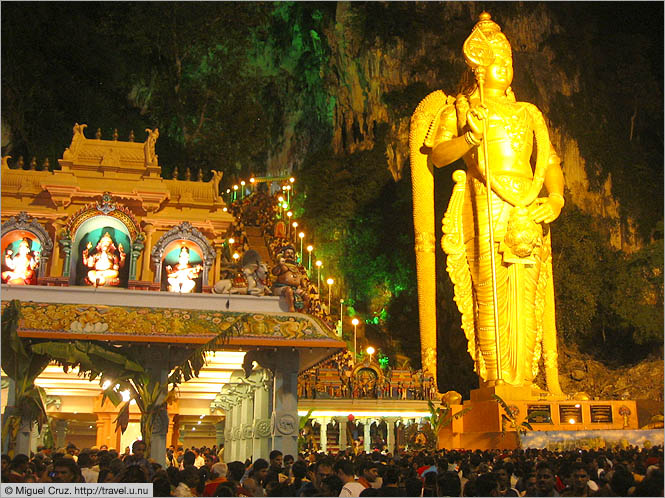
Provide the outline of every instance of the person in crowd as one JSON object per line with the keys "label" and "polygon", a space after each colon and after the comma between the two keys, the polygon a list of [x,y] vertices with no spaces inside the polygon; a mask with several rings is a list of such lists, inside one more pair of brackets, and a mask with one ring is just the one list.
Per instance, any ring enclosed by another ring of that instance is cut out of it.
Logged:
{"label": "person in crowd", "polygon": [[228,482],[227,476],[228,470],[228,464],[221,462],[219,462],[212,465],[210,471],[210,479],[205,485],[204,489],[203,496],[214,496],[218,486],[224,482]]}
{"label": "person in crowd", "polygon": [[259,458],[252,465],[247,477],[242,482],[243,486],[251,492],[253,496],[266,496],[265,489],[265,481],[268,474],[269,463],[265,459]]}
{"label": "person in crowd", "polygon": [[84,479],[82,475],[79,467],[73,458],[64,458],[64,457],[54,461],[53,466],[53,474],[52,481],[58,483],[83,483]]}
{"label": "person in crowd", "polygon": [[98,480],[99,472],[92,469],[93,465],[93,461],[89,450],[84,449],[80,453],[78,459],[78,465],[84,478],[86,483],[96,483]]}
{"label": "person in crowd", "polygon": [[338,496],[343,497],[359,497],[361,492],[367,487],[356,480],[352,461],[340,460],[334,466],[335,473],[339,477],[343,484],[342,490]]}

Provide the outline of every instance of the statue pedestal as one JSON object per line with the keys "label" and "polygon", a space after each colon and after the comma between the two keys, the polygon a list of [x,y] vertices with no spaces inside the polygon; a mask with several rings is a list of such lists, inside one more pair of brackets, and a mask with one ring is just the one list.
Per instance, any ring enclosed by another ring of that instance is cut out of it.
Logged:
{"label": "statue pedestal", "polygon": [[[451,405],[454,414],[469,408],[460,418],[454,420],[447,426],[440,429],[438,436],[438,448],[491,449],[513,449],[519,447],[520,443],[517,430],[527,419],[535,431],[574,431],[638,429],[638,423],[636,402],[631,400],[578,400],[568,399],[566,395],[552,395],[536,388],[499,385],[471,390],[470,399],[459,405]],[[493,396],[501,397],[515,417],[509,417],[501,405]]]}

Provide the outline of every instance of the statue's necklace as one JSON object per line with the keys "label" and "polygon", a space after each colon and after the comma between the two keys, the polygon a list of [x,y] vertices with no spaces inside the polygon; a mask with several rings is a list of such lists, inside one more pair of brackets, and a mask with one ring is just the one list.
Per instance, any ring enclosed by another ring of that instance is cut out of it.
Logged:
{"label": "statue's necklace", "polygon": [[516,103],[510,102],[503,98],[486,97],[486,104],[489,110],[495,114],[501,122],[510,140],[512,149],[519,153],[524,147],[526,143],[525,139],[529,128],[529,114],[526,108]]}

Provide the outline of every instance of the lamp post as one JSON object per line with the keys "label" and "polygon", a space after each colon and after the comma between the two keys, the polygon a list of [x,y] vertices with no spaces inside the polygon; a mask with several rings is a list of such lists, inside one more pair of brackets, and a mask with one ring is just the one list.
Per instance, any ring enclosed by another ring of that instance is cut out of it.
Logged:
{"label": "lamp post", "polygon": [[240,183],[242,188],[241,193],[241,199],[244,199],[245,189],[246,182],[243,179]]}
{"label": "lamp post", "polygon": [[359,324],[359,320],[355,317],[352,319],[352,323],[354,327],[354,346],[353,363],[355,367],[356,359],[356,355],[357,335],[357,325]]}
{"label": "lamp post", "polygon": [[342,298],[340,298],[340,328],[339,333],[340,337],[343,337],[343,309],[344,299]]}
{"label": "lamp post", "polygon": [[233,200],[234,202],[237,198],[237,192],[239,188],[240,187],[236,184],[237,185],[233,185],[233,189],[234,191],[233,196]]}
{"label": "lamp post", "polygon": [[308,245],[306,248],[308,252],[308,273],[312,274],[311,273],[311,254],[313,250],[314,247],[312,245]]}
{"label": "lamp post", "polygon": [[290,189],[288,190],[293,190],[295,195],[294,185],[295,179],[294,177],[290,177],[289,179],[289,183],[292,185],[289,185]]}
{"label": "lamp post", "polygon": [[254,177],[252,176],[249,181],[250,181],[251,187],[251,192],[254,193],[254,191],[255,181],[256,181]]}
{"label": "lamp post", "polygon": [[305,234],[304,232],[300,232],[298,235],[298,236],[300,239],[300,262],[302,265],[303,257],[303,241]]}
{"label": "lamp post", "polygon": [[315,264],[317,268],[317,290],[319,293],[320,295],[320,270],[322,265],[322,261],[321,260],[317,260],[315,263]]}
{"label": "lamp post", "polygon": [[287,214],[288,222],[288,230],[287,237],[290,243],[291,237],[291,227],[290,220],[293,214],[291,211],[287,211],[286,216]]}
{"label": "lamp post", "polygon": [[329,277],[326,281],[329,287],[328,306],[328,313],[331,314],[331,292],[332,286],[334,283],[334,279],[330,278]]}
{"label": "lamp post", "polygon": [[371,364],[372,360],[372,356],[375,352],[375,350],[372,346],[368,346],[366,350],[366,351],[369,355],[370,359],[369,363]]}
{"label": "lamp post", "polygon": [[290,197],[291,185],[287,185],[285,188],[285,189],[287,193],[287,203],[288,201],[290,205]]}
{"label": "lamp post", "polygon": [[279,196],[278,199],[278,204],[280,208],[280,219],[284,218],[283,217],[283,211],[284,207],[283,206],[284,198],[283,196]]}
{"label": "lamp post", "polygon": [[235,242],[234,238],[232,237],[228,239],[229,248],[229,252],[232,253],[233,251],[233,245]]}
{"label": "lamp post", "polygon": [[296,234],[296,230],[298,226],[298,224],[295,220],[293,223],[292,221],[293,232],[293,236],[294,242],[295,244]]}
{"label": "lamp post", "polygon": [[234,252],[232,258],[233,256],[234,264],[237,264],[240,257],[239,253],[238,252]]}

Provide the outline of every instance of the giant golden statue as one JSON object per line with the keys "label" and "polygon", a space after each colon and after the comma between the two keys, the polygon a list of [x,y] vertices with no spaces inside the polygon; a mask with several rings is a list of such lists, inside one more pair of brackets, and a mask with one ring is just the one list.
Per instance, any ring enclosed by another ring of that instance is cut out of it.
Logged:
{"label": "giant golden statue", "polygon": [[[447,255],[447,270],[454,285],[455,300],[462,315],[462,326],[468,341],[468,348],[483,387],[501,384],[519,387],[531,387],[543,355],[548,392],[560,395],[558,374],[549,224],[558,217],[564,204],[563,193],[564,184],[559,158],[550,144],[548,130],[541,112],[533,104],[517,101],[510,87],[513,77],[511,46],[499,26],[484,12],[462,48],[470,69],[456,98],[436,90],[422,101],[412,116],[410,140],[422,354],[424,369],[434,373],[436,368],[436,340],[433,189],[432,166],[441,168],[463,157],[467,171],[455,170],[453,177],[456,183],[443,222],[442,246]],[[544,185],[548,197],[538,197]],[[536,153],[533,168],[530,160],[535,147]]]}

